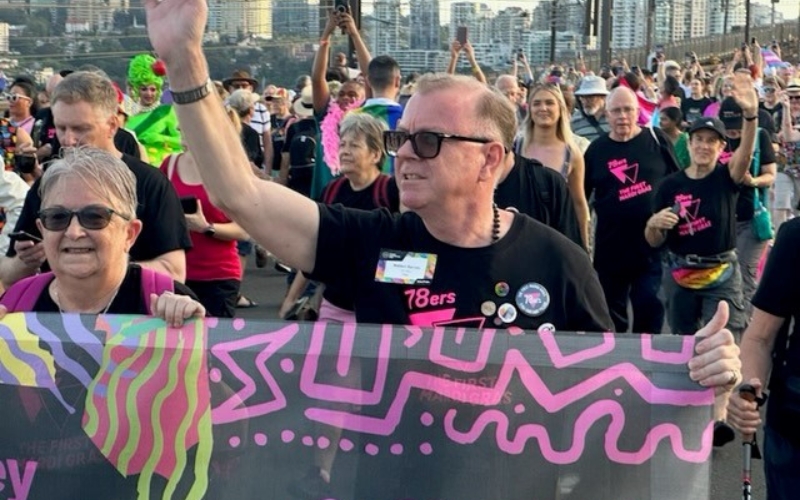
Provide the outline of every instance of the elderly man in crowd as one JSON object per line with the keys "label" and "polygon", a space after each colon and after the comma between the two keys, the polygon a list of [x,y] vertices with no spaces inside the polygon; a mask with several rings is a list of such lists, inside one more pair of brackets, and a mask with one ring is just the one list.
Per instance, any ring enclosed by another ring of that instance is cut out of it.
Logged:
{"label": "elderly man in crowd", "polygon": [[600,77],[589,75],[582,78],[579,88],[573,93],[578,99],[578,104],[572,115],[570,124],[574,135],[585,138],[590,142],[611,130],[605,115],[605,99],[608,94],[605,81]]}

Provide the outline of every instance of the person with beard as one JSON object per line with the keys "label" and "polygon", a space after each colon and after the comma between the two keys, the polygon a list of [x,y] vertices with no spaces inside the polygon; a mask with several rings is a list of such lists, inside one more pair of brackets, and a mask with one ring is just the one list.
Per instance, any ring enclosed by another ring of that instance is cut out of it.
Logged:
{"label": "person with beard", "polygon": [[574,94],[578,99],[576,108],[572,115],[570,124],[573,134],[584,138],[591,142],[603,134],[608,133],[610,129],[605,112],[605,99],[609,92],[603,79],[599,77],[590,75],[583,78],[578,89]]}

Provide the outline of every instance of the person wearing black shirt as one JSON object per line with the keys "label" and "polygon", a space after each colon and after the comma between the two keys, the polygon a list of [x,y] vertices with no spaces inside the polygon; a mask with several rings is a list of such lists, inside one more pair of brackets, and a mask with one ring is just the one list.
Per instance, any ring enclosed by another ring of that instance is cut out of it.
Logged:
{"label": "person wearing black shirt", "polygon": [[644,237],[645,224],[651,213],[652,198],[659,181],[677,169],[672,153],[672,145],[664,133],[658,129],[641,128],[637,126],[638,104],[636,95],[629,88],[617,87],[607,98],[606,111],[612,131],[592,142],[585,154],[585,186],[588,200],[593,195],[597,222],[594,251],[594,263],[617,332],[625,332],[629,329],[628,308],[629,300],[633,314],[632,331],[638,333],[659,333],[663,327],[664,307],[658,296],[661,285],[661,253],[648,245]]}
{"label": "person wearing black shirt", "polygon": [[[325,282],[349,283],[357,291],[354,302],[357,321],[401,324],[423,327],[452,325],[511,329],[513,334],[545,327],[557,330],[611,328],[601,290],[585,252],[556,231],[526,217],[495,208],[492,194],[513,142],[516,118],[506,99],[470,77],[435,74],[422,76],[397,128],[384,134],[387,153],[396,155],[396,171],[401,203],[411,211],[401,215],[322,206],[280,185],[246,175],[247,160],[242,149],[231,147],[233,130],[222,126],[223,112],[215,95],[210,94],[177,107],[190,149],[197,152],[198,166],[213,198],[259,242],[287,263]],[[186,0],[177,8],[168,2],[147,3],[149,40],[168,65],[174,89],[199,88],[208,78],[201,35],[207,20],[202,0]],[[738,361],[732,335],[713,324],[707,330],[714,342],[726,346],[694,359],[689,371],[706,385],[723,385],[738,381]],[[418,485],[430,491],[465,482],[454,474],[447,474],[446,456],[429,463],[443,483]],[[364,498],[411,496],[382,485],[385,491],[358,495]],[[515,475],[528,497],[542,488],[527,477]],[[413,470],[397,468],[399,484],[412,484]],[[491,497],[491,480],[478,485]],[[265,222],[264,211],[273,215]]]}
{"label": "person wearing black shirt", "polygon": [[574,207],[570,197],[568,186],[563,176],[552,169],[548,169],[538,161],[514,155],[513,161],[503,174],[495,192],[494,201],[499,207],[527,215],[558,231],[580,246],[584,246]]}
{"label": "person wearing black shirt", "polygon": [[705,86],[702,80],[695,76],[690,83],[691,94],[687,97],[681,100],[680,108],[684,118],[684,125],[692,124],[697,119],[703,116],[706,108],[713,102],[704,92]]}
{"label": "person wearing black shirt", "polygon": [[[769,241],[756,239],[752,226],[755,209],[755,198],[758,190],[770,188],[774,182],[777,169],[775,152],[772,146],[771,134],[760,123],[760,115],[757,111],[759,129],[757,135],[758,160],[754,160],[743,181],[736,209],[736,232],[737,236],[736,249],[742,276],[745,307],[748,318],[751,309],[750,300],[756,289],[756,274],[759,261]],[[725,165],[740,146],[743,117],[742,110],[732,98],[726,98],[721,104],[719,116],[726,128],[727,144],[719,162]]]}
{"label": "person wearing black shirt", "polygon": [[[130,258],[137,263],[169,275],[181,282],[185,280],[185,250],[192,246],[178,197],[169,181],[155,168],[116,150],[112,139],[118,127],[116,93],[109,79],[90,72],[75,72],[64,79],[56,88],[52,97],[52,106],[59,140],[67,147],[90,145],[117,155],[129,167],[136,177],[138,198],[137,217],[144,222],[142,233],[131,249]],[[29,241],[16,241],[0,264],[0,277],[5,286],[38,272],[46,262],[42,244]],[[29,192],[14,231],[25,231],[34,235],[40,234],[36,221],[41,202],[37,181]]]}
{"label": "person wearing black shirt", "polygon": [[[769,391],[763,437],[763,457],[768,498],[788,500],[796,497],[800,487],[800,477],[797,473],[800,463],[800,359],[800,264],[797,253],[800,246],[800,219],[796,218],[784,223],[779,230],[756,293],[753,298],[753,317],[741,340],[741,355],[743,380],[752,385],[760,397],[769,379]],[[728,418],[732,425],[745,436],[754,436],[762,422],[757,402],[744,401],[735,390],[730,400]]]}
{"label": "person wearing black shirt", "polygon": [[[654,213],[647,222],[645,236],[649,244],[656,248],[666,244],[669,269],[664,285],[667,302],[667,317],[672,333],[684,335],[693,333],[697,327],[712,316],[721,300],[728,302],[731,313],[728,328],[742,331],[744,324],[744,316],[741,286],[741,275],[736,256],[736,204],[739,194],[739,185],[744,182],[755,137],[755,123],[748,123],[742,131],[743,145],[724,166],[717,161],[725,146],[725,129],[719,119],[701,118],[691,126],[689,142],[691,164],[687,169],[670,175],[658,187],[654,200]],[[755,99],[745,107],[754,117],[757,104]]]}

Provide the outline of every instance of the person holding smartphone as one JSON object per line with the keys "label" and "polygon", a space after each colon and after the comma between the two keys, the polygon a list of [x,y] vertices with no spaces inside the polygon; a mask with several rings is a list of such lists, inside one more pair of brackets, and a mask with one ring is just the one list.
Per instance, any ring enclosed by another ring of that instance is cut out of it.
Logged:
{"label": "person holding smartphone", "polygon": [[[239,294],[243,272],[243,268],[237,250],[236,242],[249,240],[247,233],[221,210],[212,204],[200,177],[192,154],[186,146],[185,152],[167,156],[159,168],[168,178],[180,198],[182,207],[192,242],[192,250],[186,253],[186,283],[196,294],[200,303],[205,307],[208,316],[217,317],[234,317],[236,308],[240,300],[245,300],[249,303],[255,304]],[[242,128],[236,109],[228,109],[228,116],[235,126]]]}

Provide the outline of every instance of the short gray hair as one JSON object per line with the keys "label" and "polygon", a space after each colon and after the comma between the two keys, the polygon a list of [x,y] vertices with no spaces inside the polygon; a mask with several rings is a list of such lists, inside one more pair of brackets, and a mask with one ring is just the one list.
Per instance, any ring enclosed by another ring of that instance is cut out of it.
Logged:
{"label": "short gray hair", "polygon": [[102,110],[109,116],[116,115],[118,108],[117,93],[110,79],[97,73],[85,71],[79,71],[70,74],[56,85],[51,96],[51,104],[54,105],[60,102],[70,105],[81,102],[85,102],[98,109]]}
{"label": "short gray hair", "polygon": [[463,91],[460,96],[472,95],[464,100],[474,102],[475,119],[473,124],[481,129],[488,139],[501,141],[508,151],[512,150],[517,128],[516,112],[510,101],[501,93],[497,90],[489,87],[475,79],[464,75],[454,75],[443,73],[436,73],[423,75],[417,83],[417,94],[421,95],[444,90],[459,89]]}
{"label": "short gray hair", "polygon": [[71,148],[62,149],[61,157],[51,162],[43,175],[40,187],[40,194],[43,206],[54,187],[67,179],[77,179],[86,184],[88,188],[93,190],[105,198],[111,207],[130,219],[136,218],[137,201],[136,178],[133,173],[124,162],[107,151],[86,146]]}
{"label": "short gray hair", "polygon": [[369,150],[374,151],[379,151],[381,155],[376,167],[380,170],[386,157],[383,136],[383,132],[387,130],[387,125],[382,121],[366,113],[352,112],[346,115],[339,124],[339,136],[343,137],[347,134],[352,134],[358,137],[363,137]]}

